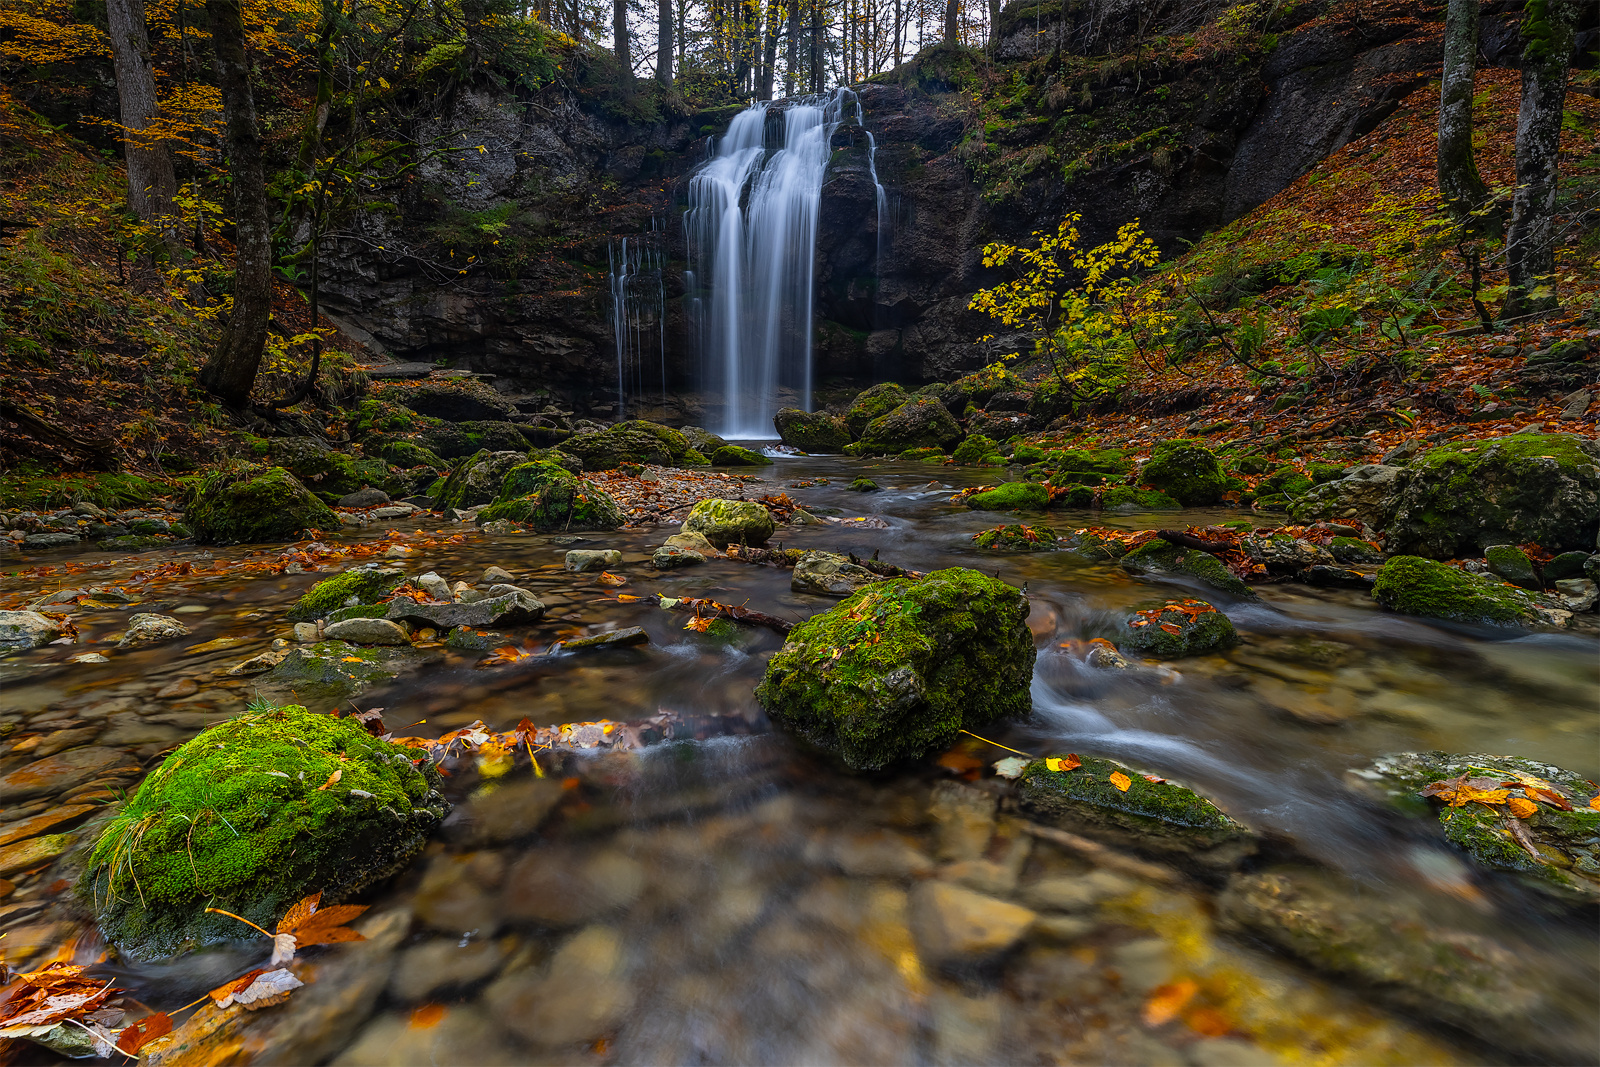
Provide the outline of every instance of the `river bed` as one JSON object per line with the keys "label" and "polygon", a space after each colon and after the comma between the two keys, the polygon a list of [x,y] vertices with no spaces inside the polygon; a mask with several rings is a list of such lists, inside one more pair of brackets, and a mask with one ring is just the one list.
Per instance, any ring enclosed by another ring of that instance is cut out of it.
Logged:
{"label": "river bed", "polygon": [[[551,606],[544,622],[510,632],[529,659],[484,670],[474,655],[433,648],[423,668],[354,698],[402,734],[434,737],[481,719],[491,728],[645,718],[666,710],[733,723],[721,736],[552,762],[548,778],[457,769],[444,788],[458,808],[413,867],[367,898],[366,943],[315,950],[294,998],[151,1062],[518,1063],[1097,1063],[1170,1064],[1574,1062],[1599,1055],[1594,913],[1555,907],[1509,879],[1472,870],[1428,827],[1389,815],[1347,788],[1344,774],[1387,752],[1437,749],[1527,757],[1600,777],[1600,648],[1592,638],[1450,629],[1379,611],[1363,593],[1285,584],[1258,586],[1259,604],[1211,598],[1244,636],[1239,648],[1122,676],[1085,667],[1080,648],[1116,609],[1150,597],[1153,583],[1058,552],[1000,554],[976,549],[972,535],[1009,518],[950,504],[951,491],[994,472],[787,456],[762,474],[799,504],[826,516],[883,520],[778,529],[784,545],[852,552],[917,570],[969,565],[1027,590],[1038,651],[1031,718],[970,739],[941,763],[876,778],[848,776],[769,729],[751,694],[781,636],[753,627],[730,639],[691,631],[647,594],[707,597],[799,620],[835,602],[790,591],[788,571],[725,560],[658,574],[646,562],[672,527],[566,537],[488,534],[433,518],[395,528],[430,531],[397,566],[472,582],[497,565]],[[1072,752],[1114,757],[1190,784],[1268,838],[1258,866],[1340,872],[1353,908],[1435,924],[1510,952],[1556,977],[1534,1035],[1448,1026],[1350,978],[1302,966],[1229,922],[1219,884],[1042,840],[994,803],[986,768],[1010,749],[1038,755]],[[170,645],[119,653],[105,641],[124,628],[128,607],[77,609],[82,640],[0,660],[1,747],[39,738],[7,762],[91,750],[120,754],[94,773],[0,813],[0,829],[57,805],[111,803],[177,743],[244,708],[262,684],[225,671],[291,634],[284,612],[320,576],[240,570],[164,584],[132,610],[174,613],[194,634]],[[20,876],[0,904],[8,960],[29,969],[50,958],[97,961],[104,949],[49,866]],[[151,1008],[172,1009],[265,957],[259,940],[159,965],[109,964],[106,972]],[[983,925],[985,899],[1035,913],[1013,952],[969,966],[925,959],[915,932],[935,919]],[[244,560],[260,550],[172,548],[75,575],[4,577],[5,600],[181,559]],[[574,655],[540,656],[561,638],[643,626],[650,644]],[[1035,520],[1065,530],[1096,524],[1137,530],[1175,525],[1173,513],[1113,515],[1060,511]],[[570,547],[622,549],[620,588],[561,569]],[[259,694],[331,710],[331,697],[267,690]],[[89,553],[29,560],[28,566],[110,559]],[[844,487],[863,472],[883,489],[857,494]],[[88,648],[107,653],[107,664],[66,663]],[[1190,509],[1185,524],[1240,517]],[[53,1062],[33,1050],[15,1062]]]}

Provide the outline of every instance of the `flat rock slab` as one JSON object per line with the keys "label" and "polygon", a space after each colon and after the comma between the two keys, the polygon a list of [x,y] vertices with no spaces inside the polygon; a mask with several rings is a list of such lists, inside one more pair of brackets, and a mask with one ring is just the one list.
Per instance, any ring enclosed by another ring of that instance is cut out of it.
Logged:
{"label": "flat rock slab", "polygon": [[332,623],[325,628],[325,636],[332,640],[342,640],[365,645],[402,646],[411,644],[408,635],[398,624],[387,619],[354,617]]}
{"label": "flat rock slab", "polygon": [[47,864],[66,851],[73,841],[73,834],[58,834],[28,838],[0,848],[0,877],[14,874]]}
{"label": "flat rock slab", "polygon": [[39,835],[52,828],[66,823],[81,816],[97,810],[97,805],[80,805],[58,807],[19,822],[7,824],[0,828],[0,846],[7,846],[15,842]]}
{"label": "flat rock slab", "polygon": [[366,374],[373,379],[418,379],[427,378],[437,368],[431,363],[407,362],[366,368]]}
{"label": "flat rock slab", "polygon": [[0,804],[61,792],[99,777],[106,771],[123,763],[127,757],[120,750],[100,746],[91,746],[68,751],[36,761],[14,771],[0,779]]}
{"label": "flat rock slab", "polygon": [[1012,947],[1038,917],[1031,909],[955,885],[935,881],[922,883],[910,894],[911,930],[923,955],[936,963],[972,963],[995,957]]}
{"label": "flat rock slab", "polygon": [[605,633],[562,642],[562,650],[572,651],[610,647],[619,647],[644,644],[649,643],[649,635],[640,627],[631,627]]}
{"label": "flat rock slab", "polygon": [[530,594],[520,590],[511,590],[474,602],[425,602],[399,596],[389,603],[388,619],[447,630],[460,626],[477,628],[535,622],[545,614],[545,606]]}

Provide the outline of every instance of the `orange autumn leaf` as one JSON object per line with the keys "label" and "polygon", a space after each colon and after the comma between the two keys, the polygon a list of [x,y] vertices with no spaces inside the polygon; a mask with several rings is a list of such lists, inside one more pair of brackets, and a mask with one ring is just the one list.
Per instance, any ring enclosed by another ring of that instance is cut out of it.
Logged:
{"label": "orange autumn leaf", "polygon": [[627,584],[628,579],[626,577],[612,573],[613,572],[602,571],[598,576],[596,580],[599,584],[614,587]]}
{"label": "orange autumn leaf", "polygon": [[221,1002],[249,987],[257,977],[267,972],[267,968],[256,968],[239,977],[209,991],[207,995],[215,1002]]}
{"label": "orange autumn leaf", "polygon": [[408,1029],[430,1029],[438,1025],[444,1018],[449,1010],[444,1005],[436,1003],[429,1003],[418,1006],[411,1012],[408,1018]]}
{"label": "orange autumn leaf", "polygon": [[1538,811],[1538,806],[1533,801],[1518,797],[1510,797],[1507,802],[1509,808],[1513,815],[1521,819],[1528,819]]}
{"label": "orange autumn leaf", "polygon": [[1127,792],[1133,782],[1128,776],[1120,772],[1113,772],[1109,777],[1109,781],[1122,792]]}
{"label": "orange autumn leaf", "polygon": [[1143,1021],[1147,1026],[1158,1027],[1174,1019],[1199,991],[1199,985],[1190,978],[1156,987],[1145,1003],[1142,1014]]}
{"label": "orange autumn leaf", "polygon": [[135,1054],[145,1045],[171,1032],[173,1028],[172,1021],[166,1013],[156,1013],[132,1023],[121,1032],[116,1043],[117,1049],[130,1057]]}
{"label": "orange autumn leaf", "polygon": [[1588,806],[1592,809],[1600,810],[1600,795],[1595,796],[1597,797],[1591,799]]}
{"label": "orange autumn leaf", "polygon": [[339,782],[342,777],[342,769],[336,769],[322,785],[318,787],[318,791],[324,791],[328,789],[333,785]]}
{"label": "orange autumn leaf", "polygon": [[1222,1037],[1232,1031],[1233,1027],[1228,1018],[1219,1011],[1210,1007],[1198,1007],[1185,1014],[1184,1022],[1190,1029],[1206,1037]]}
{"label": "orange autumn leaf", "polygon": [[936,762],[937,765],[951,770],[963,775],[978,771],[983,765],[983,761],[968,753],[958,750],[952,750],[941,755]]}
{"label": "orange autumn leaf", "polygon": [[1045,759],[1047,770],[1058,772],[1075,770],[1081,766],[1081,760],[1074,754],[1069,754],[1064,757],[1052,757]]}

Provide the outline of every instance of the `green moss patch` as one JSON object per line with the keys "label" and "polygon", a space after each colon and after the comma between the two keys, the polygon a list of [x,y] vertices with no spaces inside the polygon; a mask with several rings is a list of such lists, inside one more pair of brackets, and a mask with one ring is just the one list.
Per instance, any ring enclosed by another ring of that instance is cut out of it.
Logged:
{"label": "green moss patch", "polygon": [[1535,596],[1495,578],[1471,574],[1439,562],[1414,556],[1396,556],[1387,561],[1378,573],[1372,596],[1386,609],[1407,614],[1467,623],[1511,625],[1532,621],[1536,617]]}
{"label": "green moss patch", "polygon": [[287,615],[289,621],[302,621],[325,617],[334,611],[345,607],[353,602],[357,605],[374,605],[406,579],[404,573],[396,569],[365,567],[355,567],[335,576],[319,581],[296,602]]}
{"label": "green moss patch", "polygon": [[1047,551],[1057,547],[1058,541],[1055,533],[1049,527],[1018,524],[1010,524],[983,531],[973,537],[978,548],[1011,551]]}
{"label": "green moss patch", "polygon": [[772,465],[774,460],[756,451],[738,445],[724,445],[716,450],[711,459],[711,464],[717,466],[761,466]]}
{"label": "green moss patch", "polygon": [[502,520],[524,525],[540,531],[595,530],[615,529],[623,524],[624,516],[613,498],[595,484],[580,478],[554,462],[540,460],[514,466],[504,475],[496,502],[477,514],[479,524]]}
{"label": "green moss patch", "polygon": [[341,524],[337,515],[284,468],[254,465],[223,469],[206,476],[196,488],[184,514],[197,542],[222,544],[296,540],[309,529],[338,530]]}
{"label": "green moss patch", "polygon": [[999,511],[1016,510],[1043,511],[1050,501],[1049,490],[1043,484],[1023,482],[1010,482],[987,491],[969,496],[966,500],[967,507],[975,509]]}
{"label": "green moss patch", "polygon": [[1116,636],[1118,645],[1137,649],[1161,658],[1178,658],[1225,649],[1239,642],[1237,632],[1228,617],[1208,603],[1190,598],[1180,600],[1146,602],[1135,607],[1125,618]]}
{"label": "green moss patch", "polygon": [[875,385],[859,394],[853,401],[844,419],[847,430],[852,436],[859,437],[872,421],[892,411],[910,399],[910,395],[896,383],[889,382]]}
{"label": "green moss patch", "polygon": [[971,434],[952,452],[952,459],[957,465],[970,466],[1004,466],[1006,462],[1004,457],[1000,455],[997,443],[983,434]]}
{"label": "green moss patch", "polygon": [[1173,440],[1156,445],[1149,460],[1140,471],[1140,481],[1168,494],[1185,506],[1202,506],[1220,503],[1229,488],[1229,479],[1213,453],[1195,440]]}
{"label": "green moss patch", "polygon": [[235,920],[204,912],[207,906],[226,908],[270,929],[294,901],[317,890],[334,903],[397,871],[417,853],[448,810],[431,767],[414,767],[412,751],[373,738],[354,719],[338,719],[290,706],[255,712],[210,728],[171,754],[100,833],[79,886],[106,937],[136,959],[166,956],[192,945],[252,935]]}
{"label": "green moss patch", "polygon": [[757,502],[709,498],[695,504],[681,526],[682,532],[702,534],[715,548],[722,549],[733,543],[754,547],[764,544],[774,533],[776,525],[769,511]]}
{"label": "green moss patch", "polygon": [[1028,602],[1019,590],[970,569],[952,568],[931,573],[921,580],[901,579],[875,583],[835,607],[798,625],[772,660],[755,695],[775,723],[839,758],[851,770],[878,770],[954,744],[962,728],[974,729],[998,718],[1026,715],[1031,707],[1029,688],[1036,651],[1027,624]]}
{"label": "green moss patch", "polygon": [[1121,564],[1129,572],[1137,575],[1162,576],[1190,580],[1231,594],[1239,598],[1255,599],[1256,595],[1252,589],[1236,576],[1216,557],[1198,549],[1173,545],[1165,540],[1157,539],[1135,548],[1122,557]]}

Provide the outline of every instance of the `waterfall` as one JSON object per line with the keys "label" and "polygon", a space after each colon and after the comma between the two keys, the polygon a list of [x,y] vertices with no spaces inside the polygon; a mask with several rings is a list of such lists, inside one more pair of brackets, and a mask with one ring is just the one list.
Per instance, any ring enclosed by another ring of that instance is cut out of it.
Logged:
{"label": "waterfall", "polygon": [[[819,200],[831,153],[831,139],[851,106],[858,124],[862,110],[854,92],[840,87],[825,97],[804,97],[781,108],[781,146],[768,149],[769,102],[757,102],[733,119],[725,136],[712,144],[712,155],[690,180],[685,224],[690,263],[686,276],[701,356],[701,379],[707,391],[725,400],[717,432],[731,438],[770,438],[780,398],[808,410],[811,403],[814,266]],[[884,193],[878,191],[880,225]],[[875,177],[875,144],[869,156]]]}
{"label": "waterfall", "polygon": [[664,256],[658,239],[662,235],[653,218],[650,232],[612,242],[608,249],[610,290],[617,373],[617,419],[627,419],[630,400],[637,402],[645,397],[647,376],[656,377],[664,407],[666,403]]}

